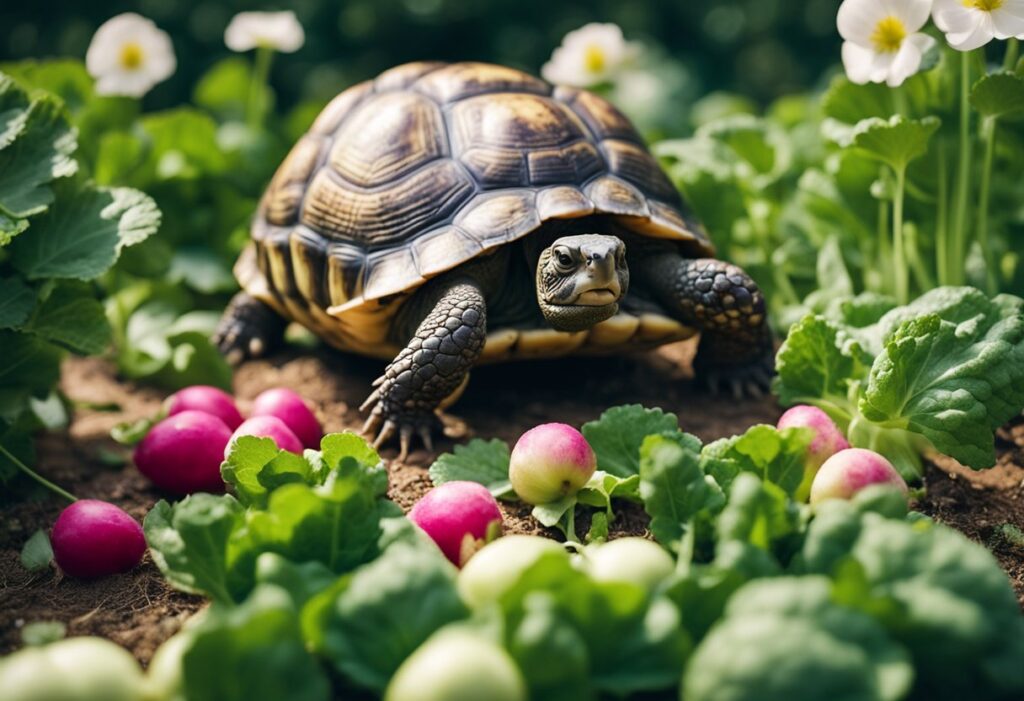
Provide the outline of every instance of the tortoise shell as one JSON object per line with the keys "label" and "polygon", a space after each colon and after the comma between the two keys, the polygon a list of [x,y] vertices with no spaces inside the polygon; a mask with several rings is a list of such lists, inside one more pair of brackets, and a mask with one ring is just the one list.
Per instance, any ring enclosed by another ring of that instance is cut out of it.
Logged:
{"label": "tortoise shell", "polygon": [[601,97],[583,90],[554,86],[520,71],[491,64],[418,62],[402,65],[344,91],[329,103],[281,164],[263,196],[252,229],[252,243],[235,268],[244,289],[344,349],[390,358],[397,348],[388,339],[389,323],[401,301],[428,279],[497,247],[525,236],[549,220],[597,215],[612,216],[635,233],[678,241],[689,255],[713,255],[708,235],[684,207],[677,192],[626,117]]}

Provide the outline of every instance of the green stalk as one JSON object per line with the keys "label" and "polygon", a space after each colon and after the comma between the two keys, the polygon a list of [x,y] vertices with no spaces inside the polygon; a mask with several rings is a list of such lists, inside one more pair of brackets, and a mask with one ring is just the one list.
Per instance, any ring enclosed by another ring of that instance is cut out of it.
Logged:
{"label": "green stalk", "polygon": [[936,271],[940,286],[951,285],[953,281],[950,266],[951,257],[949,247],[950,246],[946,204],[948,195],[948,179],[945,142],[941,137],[938,141],[938,169],[937,178],[938,195],[935,248],[936,254]]}
{"label": "green stalk", "polygon": [[254,67],[248,96],[247,121],[251,129],[258,129],[262,127],[266,106],[263,99],[268,82],[270,69],[274,52],[270,47],[257,47]]}
{"label": "green stalk", "polygon": [[896,170],[896,186],[893,205],[893,239],[895,274],[896,296],[899,305],[906,305],[909,301],[909,286],[907,260],[905,249],[905,242],[903,234],[903,208],[905,192],[906,166]]}
{"label": "green stalk", "polygon": [[0,444],[0,455],[2,455],[12,462],[15,466],[31,478],[48,489],[65,498],[72,502],[77,501],[76,497],[55,484],[44,478],[26,465],[4,447]]}
{"label": "green stalk", "polygon": [[951,261],[954,266],[954,284],[962,284],[964,280],[964,264],[966,248],[966,232],[968,200],[970,188],[971,143],[970,136],[970,114],[969,95],[972,52],[961,52],[961,59],[959,153],[958,174],[954,208],[953,227],[954,243]]}
{"label": "green stalk", "polygon": [[986,269],[986,291],[990,296],[996,293],[997,283],[994,268],[995,264],[989,242],[988,229],[988,215],[990,195],[991,175],[994,159],[996,128],[997,119],[989,116],[982,124],[982,132],[984,143],[984,155],[979,194],[976,237],[984,257]]}
{"label": "green stalk", "polygon": [[1003,70],[1006,71],[1011,71],[1015,69],[1019,51],[1019,39],[1010,37],[1007,42],[1007,49],[1004,57]]}

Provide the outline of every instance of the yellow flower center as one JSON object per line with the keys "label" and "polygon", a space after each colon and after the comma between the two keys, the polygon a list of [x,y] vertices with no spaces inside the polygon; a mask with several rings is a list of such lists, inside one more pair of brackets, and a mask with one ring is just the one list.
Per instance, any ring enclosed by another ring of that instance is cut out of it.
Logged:
{"label": "yellow flower center", "polygon": [[987,12],[991,12],[999,8],[1004,4],[1004,0],[962,0],[963,5],[968,8],[972,8]]}
{"label": "yellow flower center", "polygon": [[591,73],[600,73],[606,68],[606,57],[604,52],[601,47],[591,44],[586,47],[584,54],[584,65],[586,70]]}
{"label": "yellow flower center", "polygon": [[119,59],[122,67],[128,70],[133,70],[137,69],[142,65],[144,57],[144,53],[141,46],[137,43],[133,42],[128,42],[122,46]]}
{"label": "yellow flower center", "polygon": [[890,53],[898,51],[907,35],[906,29],[901,20],[893,15],[889,15],[878,22],[871,36],[872,44],[879,53]]}

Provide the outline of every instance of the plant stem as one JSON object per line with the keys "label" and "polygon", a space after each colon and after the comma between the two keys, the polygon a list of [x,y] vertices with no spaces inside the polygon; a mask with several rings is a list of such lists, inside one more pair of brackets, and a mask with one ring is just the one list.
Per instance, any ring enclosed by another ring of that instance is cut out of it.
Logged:
{"label": "plant stem", "polygon": [[893,204],[893,233],[896,297],[899,305],[906,305],[909,301],[909,286],[907,262],[903,232],[903,208],[905,192],[906,165],[896,171],[896,186]]}
{"label": "plant stem", "polygon": [[55,484],[44,478],[26,465],[8,450],[4,446],[0,445],[0,454],[10,460],[14,465],[31,478],[52,491],[72,502],[77,501],[76,497]]}
{"label": "plant stem", "polygon": [[1006,71],[1011,71],[1015,69],[1015,65],[1017,61],[1019,50],[1019,39],[1011,37],[1007,42],[1006,52],[1004,57],[1003,70]]}
{"label": "plant stem", "polygon": [[952,280],[950,268],[949,234],[947,216],[948,178],[946,155],[946,143],[941,137],[938,141],[938,171],[937,175],[938,201],[936,211],[936,238],[935,242],[936,260],[936,272],[940,285],[952,285]]}
{"label": "plant stem", "polygon": [[982,124],[982,132],[984,143],[984,157],[980,185],[978,205],[976,238],[983,254],[986,270],[986,292],[990,295],[995,294],[997,286],[993,258],[989,242],[988,229],[988,216],[990,193],[991,175],[994,159],[996,128],[997,120],[993,117],[987,117]]}
{"label": "plant stem", "polygon": [[251,128],[258,129],[263,126],[264,112],[266,108],[264,97],[267,89],[270,69],[273,56],[273,49],[261,46],[257,48],[248,98],[248,123]]}
{"label": "plant stem", "polygon": [[954,206],[953,229],[954,240],[953,253],[950,261],[953,266],[953,284],[962,284],[964,279],[964,270],[963,263],[965,259],[967,207],[970,187],[971,155],[969,91],[970,83],[970,66],[973,52],[961,52],[959,158],[957,177],[956,198]]}

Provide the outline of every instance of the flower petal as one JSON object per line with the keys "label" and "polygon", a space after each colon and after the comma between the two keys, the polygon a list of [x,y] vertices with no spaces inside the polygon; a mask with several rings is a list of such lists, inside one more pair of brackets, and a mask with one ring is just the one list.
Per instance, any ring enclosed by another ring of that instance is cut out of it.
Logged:
{"label": "flower petal", "polygon": [[961,0],[936,0],[933,12],[933,19],[937,27],[945,33],[966,31],[974,27],[977,19],[971,9],[964,6]]}
{"label": "flower petal", "polygon": [[888,14],[882,0],[844,0],[838,11],[837,18],[837,29],[844,40],[853,42],[863,47],[871,46],[871,38],[878,22]]}
{"label": "flower petal", "polygon": [[960,51],[971,51],[987,44],[994,38],[994,30],[990,13],[979,12],[975,26],[967,31],[953,31],[946,34],[947,41],[954,48]]}
{"label": "flower petal", "polygon": [[891,87],[898,87],[908,78],[915,74],[921,66],[923,53],[917,42],[908,39],[903,42],[890,67],[886,82]]}
{"label": "flower petal", "polygon": [[908,33],[917,32],[927,21],[931,13],[933,0],[888,0],[888,4],[891,14],[896,16],[903,22]]}
{"label": "flower petal", "polygon": [[875,55],[875,52],[851,41],[845,41],[842,46],[841,52],[844,69],[850,81],[856,84],[864,84],[870,82]]}
{"label": "flower petal", "polygon": [[991,12],[995,38],[1003,40],[1024,33],[1024,7],[1024,3],[1020,4],[1006,3]]}

